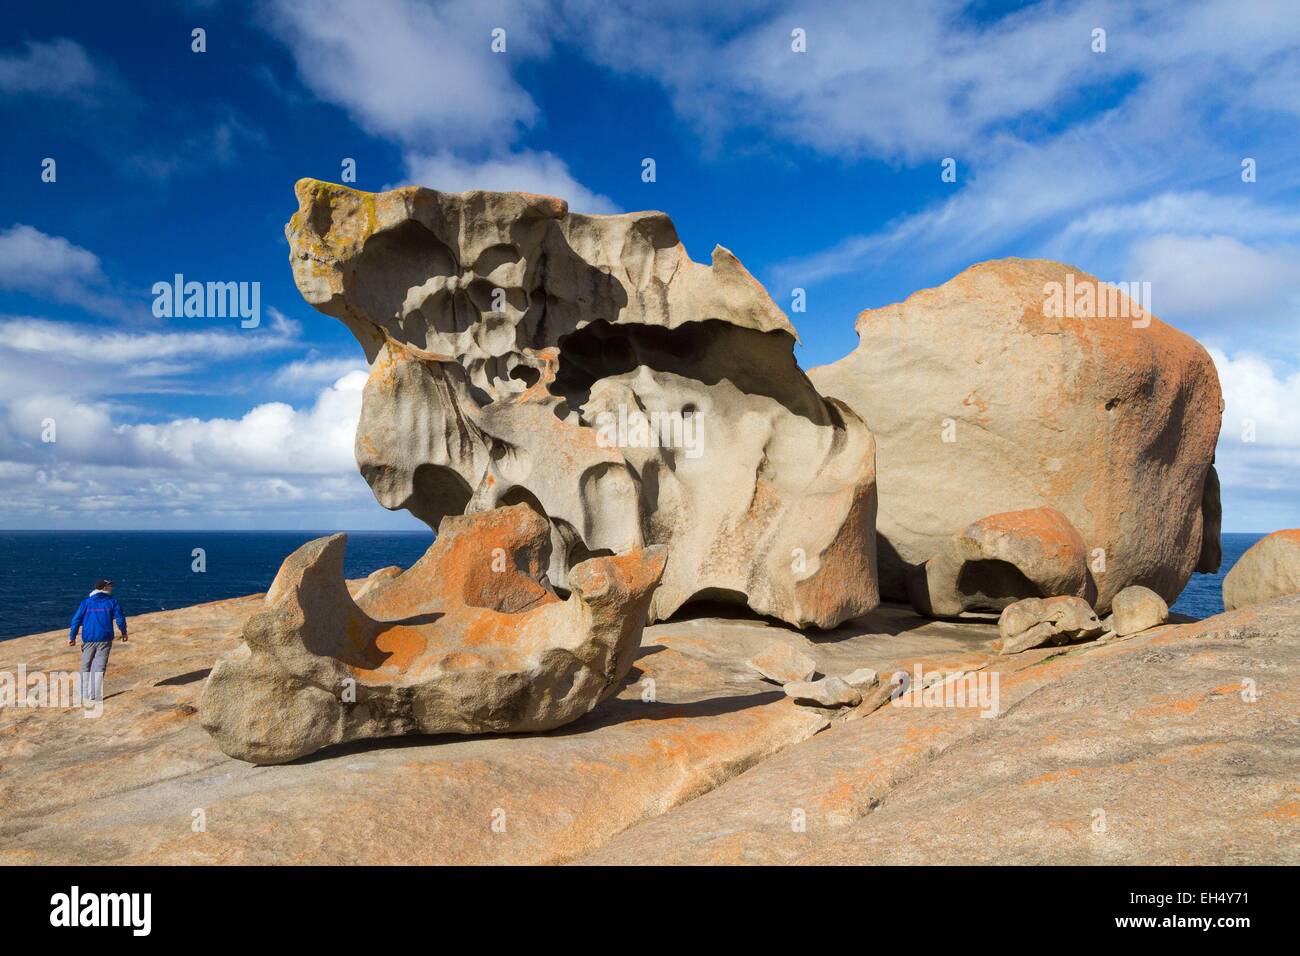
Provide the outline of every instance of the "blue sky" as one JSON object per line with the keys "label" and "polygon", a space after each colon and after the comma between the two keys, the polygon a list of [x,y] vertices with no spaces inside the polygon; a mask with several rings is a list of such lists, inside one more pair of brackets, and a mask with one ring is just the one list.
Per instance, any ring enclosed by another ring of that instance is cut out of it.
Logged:
{"label": "blue sky", "polygon": [[[666,210],[697,261],[723,243],[788,307],[792,287],[808,290],[798,355],[805,368],[835,360],[855,346],[855,315],[942,282],[973,262],[1005,255],[1056,257],[1113,281],[1151,281],[1154,312],[1205,342],[1220,369],[1227,405],[1219,454],[1227,531],[1300,526],[1300,9],[1294,2],[816,3],[569,2],[212,2],[166,4],[29,3],[6,13],[0,42],[0,528],[419,528],[412,517],[382,511],[357,472],[351,450],[364,366],[359,348],[341,324],[306,307],[292,284],[283,234],[298,177],[340,180],[343,158],[356,159],[359,189],[417,183],[448,190],[478,187],[556,193],[578,211]],[[242,330],[237,319],[153,317],[151,287],[178,272],[193,280],[261,283],[262,325]],[[957,182],[941,181],[943,158],[957,159]],[[658,181],[642,182],[643,158],[655,158]],[[206,30],[207,52],[191,51],[193,28]],[[505,29],[506,52],[491,52],[492,29]],[[1257,181],[1242,182],[1241,162],[1255,159]],[[56,160],[56,181],[42,182],[43,159]],[[806,33],[807,52],[791,51],[794,29]],[[1093,52],[1095,29],[1105,29],[1106,51]],[[57,441],[41,441],[46,420],[55,421]]]}

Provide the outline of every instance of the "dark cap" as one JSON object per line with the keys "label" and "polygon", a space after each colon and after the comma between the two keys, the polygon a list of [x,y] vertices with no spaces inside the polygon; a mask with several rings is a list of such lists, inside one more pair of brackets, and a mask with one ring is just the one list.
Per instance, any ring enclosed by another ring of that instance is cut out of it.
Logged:
{"label": "dark cap", "polygon": [[96,590],[103,590],[113,585],[112,580],[102,579],[96,582],[95,587]]}

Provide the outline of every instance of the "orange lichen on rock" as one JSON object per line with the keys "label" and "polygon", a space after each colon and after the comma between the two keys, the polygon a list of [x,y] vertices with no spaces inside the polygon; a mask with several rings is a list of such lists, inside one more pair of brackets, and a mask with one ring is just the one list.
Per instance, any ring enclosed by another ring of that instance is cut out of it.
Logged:
{"label": "orange lichen on rock", "polygon": [[913,606],[922,613],[938,616],[953,616],[968,610],[1000,610],[1021,599],[1064,596],[1090,598],[1092,588],[1086,564],[1087,556],[1083,540],[1068,518],[1055,509],[1043,507],[988,516],[977,520],[953,536],[928,562],[913,571],[908,584]]}
{"label": "orange lichen on rock", "polygon": [[1173,602],[1193,571],[1215,571],[1220,559],[1218,482],[1212,464],[1222,414],[1222,395],[1213,362],[1199,343],[1153,316],[1142,288],[1122,291],[1070,265],[1044,260],[1010,258],[975,264],[939,287],[918,291],[902,302],[863,312],[857,320],[860,346],[841,361],[809,372],[821,392],[843,400],[860,415],[875,436],[878,455],[881,596],[898,600],[914,596],[909,584],[913,571],[943,552],[952,536],[985,516],[1051,508],[1072,525],[1088,553],[1105,559],[1087,570],[1085,589],[1060,592],[1089,597],[1103,614],[1116,593],[1137,583]]}
{"label": "orange lichen on rock", "polygon": [[1164,702],[1134,711],[1135,717],[1156,718],[1172,716],[1188,716],[1196,712],[1204,702],[1204,698],[1198,696]]}
{"label": "orange lichen on rock", "polygon": [[369,583],[359,606],[349,594],[342,572],[345,535],[313,540],[286,559],[266,599],[266,608],[245,624],[242,647],[213,667],[201,700],[200,720],[226,754],[255,763],[281,763],[343,741],[412,733],[473,733],[547,730],[578,718],[608,697],[631,668],[653,591],[665,566],[662,548],[641,549],[614,557],[595,557],[573,568],[570,597],[561,600],[544,582],[550,526],[525,504],[445,520],[435,543],[409,571]]}
{"label": "orange lichen on rock", "polygon": [[[435,529],[444,517],[526,502],[552,526],[548,582],[566,590],[572,569],[590,554],[617,554],[655,544],[670,548],[663,579],[651,602],[651,619],[664,620],[693,599],[721,595],[798,626],[830,627],[870,611],[879,602],[873,561],[874,455],[869,432],[853,411],[818,394],[794,359],[797,334],[785,313],[731,252],[717,245],[708,264],[691,261],[668,216],[657,211],[593,217],[573,212],[557,197],[479,190],[451,194],[414,186],[374,194],[305,179],[296,185],[298,207],[286,229],[295,281],[306,301],[351,329],[371,365],[354,447],[359,468],[383,507],[405,510]],[[515,599],[545,598],[525,586]]]}
{"label": "orange lichen on rock", "polygon": [[1262,814],[1265,818],[1272,818],[1293,820],[1300,819],[1300,801],[1291,801],[1279,805],[1275,808]]}

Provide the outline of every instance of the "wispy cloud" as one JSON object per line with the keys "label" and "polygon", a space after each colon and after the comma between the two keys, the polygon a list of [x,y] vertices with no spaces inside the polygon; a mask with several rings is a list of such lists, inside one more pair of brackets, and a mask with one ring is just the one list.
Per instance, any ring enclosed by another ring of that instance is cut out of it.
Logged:
{"label": "wispy cloud", "polygon": [[[676,110],[708,137],[749,128],[769,139],[805,144],[827,154],[920,162],[978,149],[992,136],[1008,134],[1032,140],[1035,130],[1048,130],[1078,106],[1082,93],[1121,100],[1126,85],[1166,73],[1200,71],[1207,81],[1230,79],[1242,90],[1270,87],[1267,98],[1236,97],[1242,109],[1266,108],[1279,99],[1293,112],[1298,103],[1257,72],[1262,63],[1291,76],[1300,23],[1289,0],[1263,0],[1247,4],[1226,0],[1133,3],[1110,0],[1040,2],[1001,16],[976,16],[971,4],[957,0],[920,0],[905,4],[873,4],[858,15],[836,0],[784,4],[759,2],[722,6],[705,11],[692,4],[631,5],[593,0],[569,0],[564,5],[566,26],[584,53],[608,68],[655,79],[671,93]],[[804,32],[806,53],[791,49],[795,29]],[[1094,52],[1094,30],[1105,30],[1105,52]]]}
{"label": "wispy cloud", "polygon": [[273,324],[264,335],[249,331],[230,331],[143,332],[113,329],[59,322],[36,318],[12,317],[0,319],[0,348],[29,357],[67,357],[76,362],[98,362],[121,367],[120,371],[129,373],[131,367],[141,362],[179,359],[201,359],[208,362],[281,349],[294,343],[293,329]]}
{"label": "wispy cloud", "polygon": [[88,98],[98,84],[108,80],[104,72],[93,63],[90,56],[80,44],[67,38],[59,38],[49,41],[28,41],[17,51],[0,52],[0,93],[33,95],[57,98]]}
{"label": "wispy cloud", "polygon": [[614,213],[622,210],[608,197],[591,191],[575,180],[562,160],[548,152],[523,151],[499,157],[475,161],[462,159],[446,152],[430,154],[410,153],[405,158],[408,173],[406,184],[424,185],[444,191],[459,191],[470,189],[530,192],[561,197],[567,200],[571,211],[589,213]]}
{"label": "wispy cloud", "polygon": [[321,391],[311,406],[300,410],[280,401],[256,405],[239,419],[179,419],[161,424],[121,425],[116,431],[122,442],[141,462],[233,474],[344,474],[356,469],[352,443],[361,406],[361,394],[368,373],[353,370]]}
{"label": "wispy cloud", "polygon": [[312,390],[333,382],[352,372],[369,373],[365,363],[359,356],[336,358],[311,358],[295,360],[277,369],[271,379],[274,386],[294,392]]}
{"label": "wispy cloud", "polygon": [[111,292],[98,255],[62,237],[50,235],[26,224],[16,224],[0,233],[0,288],[22,292],[57,302],[74,305],[93,313],[119,317],[138,317],[146,313],[144,303],[135,306]]}
{"label": "wispy cloud", "polygon": [[1153,309],[1180,317],[1188,327],[1234,338],[1239,342],[1249,334],[1273,336],[1275,343],[1296,350],[1300,343],[1300,245],[1251,246],[1230,235],[1161,234],[1138,242],[1132,249],[1127,274],[1152,283]]}
{"label": "wispy cloud", "polygon": [[165,181],[180,174],[196,174],[215,168],[228,168],[253,149],[267,145],[265,135],[250,123],[236,115],[229,113],[217,121],[210,129],[182,140],[177,145],[146,152],[132,152],[123,157],[122,164],[128,173],[146,178],[152,182]]}
{"label": "wispy cloud", "polygon": [[[535,0],[454,1],[435,5],[414,0],[380,0],[362,5],[340,0],[283,0],[270,7],[268,26],[290,49],[303,82],[318,98],[341,107],[366,131],[402,146],[407,184],[427,185],[447,192],[473,188],[531,191],[565,197],[577,212],[617,212],[615,202],[579,184],[562,158],[551,152],[516,148],[519,135],[539,121],[540,108],[512,71],[549,53],[560,24],[554,10]],[[495,30],[503,31],[504,53],[492,50]]]}
{"label": "wispy cloud", "polygon": [[[437,143],[446,148],[505,144],[537,118],[536,102],[511,75],[512,65],[550,49],[542,3],[468,2],[461,0],[436,5],[408,0],[377,0],[363,5],[339,0],[284,0],[273,4],[268,13],[269,28],[287,43],[303,80],[320,99],[342,106],[365,131],[409,145]],[[492,28],[506,29],[507,54],[491,52]]]}

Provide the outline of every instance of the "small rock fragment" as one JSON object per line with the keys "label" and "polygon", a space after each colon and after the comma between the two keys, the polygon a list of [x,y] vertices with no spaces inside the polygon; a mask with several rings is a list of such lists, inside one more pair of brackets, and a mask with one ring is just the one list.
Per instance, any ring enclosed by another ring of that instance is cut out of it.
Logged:
{"label": "small rock fragment", "polygon": [[861,703],[862,698],[860,692],[839,677],[828,677],[815,681],[800,681],[787,683],[784,687],[786,695],[800,703],[811,703],[826,707],[856,706]]}
{"label": "small rock fragment", "polygon": [[1152,590],[1137,584],[1125,588],[1116,595],[1112,603],[1113,611],[1109,627],[1120,636],[1129,636],[1162,624],[1168,619],[1169,609],[1165,600]]}
{"label": "small rock fragment", "polygon": [[851,686],[861,691],[876,685],[879,681],[879,677],[877,671],[869,668],[860,668],[841,678]]}
{"label": "small rock fragment", "polygon": [[1003,641],[1001,651],[1003,655],[1014,653],[1045,645],[1059,645],[1081,638],[1100,635],[1104,629],[1090,605],[1081,598],[1070,596],[1058,596],[1043,599],[1029,598],[1016,602],[1004,609],[999,619],[998,628]]}
{"label": "small rock fragment", "polygon": [[816,673],[816,663],[811,657],[782,641],[775,641],[764,650],[749,661],[749,666],[765,678],[778,684],[810,681]]}
{"label": "small rock fragment", "polygon": [[861,704],[854,708],[843,718],[847,721],[852,721],[868,716],[884,706],[895,697],[897,690],[897,684],[890,683],[880,683],[873,687],[863,691],[863,698]]}

